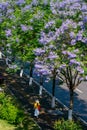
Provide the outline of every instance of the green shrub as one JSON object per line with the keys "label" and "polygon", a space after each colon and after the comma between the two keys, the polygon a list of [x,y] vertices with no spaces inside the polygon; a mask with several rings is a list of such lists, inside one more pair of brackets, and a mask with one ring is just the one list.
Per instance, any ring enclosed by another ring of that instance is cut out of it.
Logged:
{"label": "green shrub", "polygon": [[25,116],[23,112],[23,111],[18,109],[17,116],[15,122],[17,124],[19,124],[24,120]]}
{"label": "green shrub", "polygon": [[[12,74],[16,73],[19,69],[19,67],[15,68],[8,68],[7,67],[6,72]],[[14,65],[14,64],[13,63],[13,65]]]}
{"label": "green shrub", "polygon": [[66,120],[66,122],[63,118],[62,120],[59,120],[55,122],[54,127],[55,130],[82,130],[81,125],[78,123],[76,123],[73,121]]}
{"label": "green shrub", "polygon": [[3,104],[0,109],[0,116],[2,119],[6,119],[7,121],[11,123],[15,123],[15,122],[17,115],[17,111],[18,111],[16,107],[12,104],[10,103],[5,103],[7,104]]}
{"label": "green shrub", "polygon": [[0,105],[2,103],[4,98],[5,98],[5,94],[4,93],[0,93]]}
{"label": "green shrub", "polygon": [[22,110],[21,110],[16,106],[15,106],[13,101],[11,97],[9,96],[5,96],[5,94],[4,93],[0,93],[0,118],[3,119],[7,120],[9,123],[14,124],[19,124],[21,121],[22,123],[22,121],[24,118],[24,114]]}

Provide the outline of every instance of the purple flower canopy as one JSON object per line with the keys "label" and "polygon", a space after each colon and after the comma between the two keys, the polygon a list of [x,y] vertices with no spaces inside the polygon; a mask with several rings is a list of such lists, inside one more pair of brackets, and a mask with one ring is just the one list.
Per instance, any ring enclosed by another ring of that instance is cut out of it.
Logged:
{"label": "purple flower canopy", "polygon": [[[77,23],[73,22],[73,20],[69,19],[67,19],[67,20],[63,22],[61,26],[59,28],[55,28],[55,31],[51,31],[51,30],[50,28],[48,33],[46,33],[43,31],[41,32],[41,36],[39,40],[40,43],[44,45],[47,45],[49,42],[54,41],[60,37],[60,36],[66,32],[64,31],[68,31],[67,30],[72,28],[76,29],[77,27]],[[75,39],[73,39],[72,38],[71,45],[75,45],[76,43],[74,31],[73,34],[71,31],[70,36]],[[52,20],[52,23],[48,22],[45,26],[46,29],[48,26],[52,26],[53,22]]]}

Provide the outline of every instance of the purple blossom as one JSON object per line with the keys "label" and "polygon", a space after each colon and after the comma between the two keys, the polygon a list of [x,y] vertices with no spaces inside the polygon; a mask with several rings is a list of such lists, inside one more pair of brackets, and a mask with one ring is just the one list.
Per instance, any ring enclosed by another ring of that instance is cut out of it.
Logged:
{"label": "purple blossom", "polygon": [[1,24],[3,20],[0,18],[0,22]]}
{"label": "purple blossom", "polygon": [[49,82],[50,80],[50,78],[48,76],[47,79],[46,78],[45,82]]}
{"label": "purple blossom", "polygon": [[87,81],[87,76],[85,78]]}
{"label": "purple blossom", "polygon": [[49,42],[47,42],[47,38],[44,32],[42,30],[41,34],[41,38],[39,40],[40,43],[44,45],[45,45]]}
{"label": "purple blossom", "polygon": [[84,81],[84,79],[85,78],[81,77],[80,76],[79,81]]}
{"label": "purple blossom", "polygon": [[2,9],[3,4],[1,2],[0,5],[0,9]]}
{"label": "purple blossom", "polygon": [[37,69],[41,69],[42,67],[43,66],[39,64],[35,64],[35,68]]}
{"label": "purple blossom", "polygon": [[66,55],[67,53],[67,51],[62,51],[62,54]]}
{"label": "purple blossom", "polygon": [[69,58],[75,58],[76,56],[77,55],[68,51],[62,51],[62,54],[67,55],[68,55]]}
{"label": "purple blossom", "polygon": [[84,37],[82,40],[83,43],[87,44],[87,38]]}
{"label": "purple blossom", "polygon": [[81,10],[84,12],[87,11],[87,4],[84,3],[82,6]]}
{"label": "purple blossom", "polygon": [[70,61],[70,65],[74,65],[73,64],[80,66],[82,64],[74,59],[71,59]]}
{"label": "purple blossom", "polygon": [[21,5],[25,3],[25,0],[19,0],[15,2],[17,5]]}
{"label": "purple blossom", "polygon": [[45,75],[49,75],[50,73],[49,69],[47,68],[48,67],[40,64],[35,64],[35,71],[39,74]]}
{"label": "purple blossom", "polygon": [[74,39],[72,39],[70,44],[73,45],[77,44],[76,43],[76,40]]}
{"label": "purple blossom", "polygon": [[66,3],[67,2],[63,1],[59,3],[59,8],[65,8],[66,4]]}
{"label": "purple blossom", "polygon": [[72,51],[76,53],[79,52],[79,49],[75,49],[76,50]]}
{"label": "purple blossom", "polygon": [[81,74],[85,73],[84,72],[84,70],[79,66],[77,66],[76,70]]}
{"label": "purple blossom", "polygon": [[50,50],[51,49],[55,48],[55,46],[51,44],[52,45],[49,45]]}
{"label": "purple blossom", "polygon": [[52,13],[55,14],[57,14],[57,11],[54,9],[52,9]]}
{"label": "purple blossom", "polygon": [[29,30],[33,30],[33,27],[31,26],[28,27]]}
{"label": "purple blossom", "polygon": [[19,42],[19,38],[16,38],[16,42],[18,43]]}
{"label": "purple blossom", "polygon": [[87,16],[84,16],[83,21],[83,23],[87,23]]}
{"label": "purple blossom", "polygon": [[30,10],[32,6],[30,5],[26,5],[23,9],[23,11]]}
{"label": "purple blossom", "polygon": [[9,5],[9,3],[7,2],[2,2],[4,3],[0,3],[0,10],[1,8],[4,12],[6,10]]}
{"label": "purple blossom", "polygon": [[48,36],[49,38],[54,36],[54,32],[50,31],[48,34]]}
{"label": "purple blossom", "polygon": [[5,31],[7,37],[11,36],[12,35],[11,30],[12,29],[9,29]]}
{"label": "purple blossom", "polygon": [[83,29],[85,28],[84,23],[84,18],[83,21],[78,22],[78,24],[82,30]]}
{"label": "purple blossom", "polygon": [[38,56],[43,55],[45,52],[46,51],[40,48],[38,48],[34,50],[35,55]]}
{"label": "purple blossom", "polygon": [[48,71],[45,67],[45,69],[40,69],[40,72],[44,75],[48,75],[49,73],[49,69]]}
{"label": "purple blossom", "polygon": [[69,34],[72,40],[72,38],[75,38],[75,33],[74,32],[70,32]]}
{"label": "purple blossom", "polygon": [[58,68],[62,69],[66,68],[66,64],[60,64],[62,65]]}
{"label": "purple blossom", "polygon": [[55,37],[59,37],[60,33],[61,33],[60,30],[61,29],[56,29],[55,36]]}
{"label": "purple blossom", "polygon": [[72,52],[67,52],[69,58],[76,58],[76,54],[70,53]]}
{"label": "purple blossom", "polygon": [[[66,29],[67,31],[68,27],[66,23],[67,22],[63,23],[60,29],[61,29],[61,32],[64,32]],[[63,30],[64,30],[64,31],[63,31]]]}
{"label": "purple blossom", "polygon": [[73,3],[73,6],[72,4],[71,9],[76,10],[80,10],[81,8],[81,7],[80,3]]}
{"label": "purple blossom", "polygon": [[79,26],[83,26],[83,21],[81,21],[79,22],[78,23]]}
{"label": "purple blossom", "polygon": [[55,23],[55,21],[51,21],[49,22],[45,25],[45,27],[46,29],[52,27]]}
{"label": "purple blossom", "polygon": [[48,57],[50,60],[54,59],[58,57],[57,54],[56,54],[52,52],[50,52]]}
{"label": "purple blossom", "polygon": [[48,4],[48,0],[45,0],[43,1],[45,6],[46,5]]}
{"label": "purple blossom", "polygon": [[77,42],[78,41],[81,41],[83,36],[83,31],[79,31],[76,37]]}
{"label": "purple blossom", "polygon": [[21,24],[21,27],[22,31],[27,31],[28,29],[29,28],[25,25]]}
{"label": "purple blossom", "polygon": [[38,5],[38,1],[37,0],[33,0],[32,3],[32,5],[37,6]]}

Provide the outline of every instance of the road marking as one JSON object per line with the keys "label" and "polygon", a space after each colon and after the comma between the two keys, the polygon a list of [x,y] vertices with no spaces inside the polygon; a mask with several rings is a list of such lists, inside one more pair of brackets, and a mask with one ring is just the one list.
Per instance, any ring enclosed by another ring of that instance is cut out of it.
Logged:
{"label": "road marking", "polygon": [[83,93],[80,89],[76,88],[76,91],[80,92],[78,93]]}

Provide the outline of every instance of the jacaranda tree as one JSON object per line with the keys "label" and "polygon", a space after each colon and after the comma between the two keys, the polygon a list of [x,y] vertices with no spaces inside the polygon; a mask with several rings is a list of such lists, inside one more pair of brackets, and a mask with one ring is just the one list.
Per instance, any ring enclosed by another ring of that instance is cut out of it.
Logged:
{"label": "jacaranda tree", "polygon": [[35,50],[35,54],[37,55],[36,61],[36,65],[35,66],[37,71],[45,73],[48,75],[50,74],[50,76],[53,80],[53,96],[54,98],[55,80],[58,77],[62,79],[69,89],[70,93],[70,102],[69,113],[68,118],[72,120],[73,101],[74,91],[77,86],[83,81],[87,80],[87,56],[86,58],[87,52],[87,15],[86,17],[87,11],[87,3],[83,2],[85,1],[77,0],[72,1],[68,0],[64,1],[63,0],[59,1],[53,1],[53,0],[50,2],[52,13],[54,14],[54,18],[49,22],[46,24],[43,31],[41,31],[41,36],[39,40],[39,41],[43,47],[44,48],[39,48]]}
{"label": "jacaranda tree", "polygon": [[[4,30],[5,36],[7,43],[9,43],[11,51],[12,53],[10,54],[14,56],[12,57],[16,57],[14,55],[19,58],[23,61],[29,61],[30,63],[30,80],[29,84],[33,83],[32,82],[32,77],[33,63],[35,56],[32,50],[40,46],[38,40],[40,32],[44,25],[45,21],[47,21],[51,14],[49,16],[48,13],[51,12],[48,4],[50,2],[43,1],[27,0],[20,0],[18,1],[11,1],[7,4],[9,4],[9,6],[6,11],[5,19],[6,26],[5,24],[6,29]],[[23,73],[23,72],[23,65],[20,74],[21,77]],[[8,21],[7,23],[6,21],[7,19]]]}

